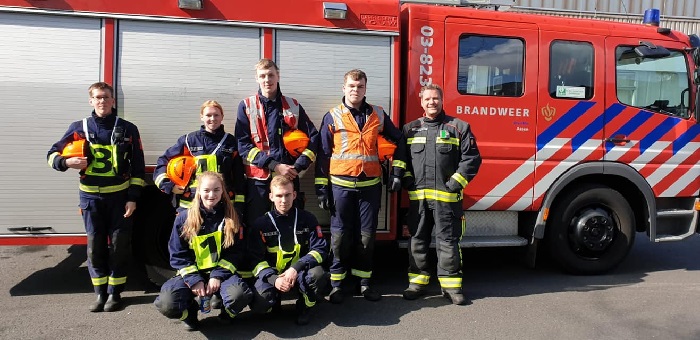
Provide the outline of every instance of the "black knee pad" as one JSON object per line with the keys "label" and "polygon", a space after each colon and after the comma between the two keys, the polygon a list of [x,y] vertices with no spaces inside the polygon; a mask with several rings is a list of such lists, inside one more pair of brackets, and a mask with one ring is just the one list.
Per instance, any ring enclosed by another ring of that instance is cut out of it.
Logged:
{"label": "black knee pad", "polygon": [[178,319],[182,316],[182,312],[176,308],[176,304],[172,295],[170,294],[162,294],[158,296],[154,302],[154,306],[156,307],[158,311],[166,317],[172,319]]}
{"label": "black knee pad", "polygon": [[461,260],[459,250],[459,246],[453,244],[449,242],[442,241],[437,243],[438,251],[438,262],[440,267],[447,271],[451,273],[455,273],[460,270]]}

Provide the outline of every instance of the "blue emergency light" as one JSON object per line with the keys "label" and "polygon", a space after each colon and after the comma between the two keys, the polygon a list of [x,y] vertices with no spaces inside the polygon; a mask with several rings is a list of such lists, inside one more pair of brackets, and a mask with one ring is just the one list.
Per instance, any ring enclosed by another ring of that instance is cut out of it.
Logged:
{"label": "blue emergency light", "polygon": [[658,27],[660,23],[660,10],[656,8],[653,8],[645,10],[643,21],[643,24],[652,26],[656,26]]}

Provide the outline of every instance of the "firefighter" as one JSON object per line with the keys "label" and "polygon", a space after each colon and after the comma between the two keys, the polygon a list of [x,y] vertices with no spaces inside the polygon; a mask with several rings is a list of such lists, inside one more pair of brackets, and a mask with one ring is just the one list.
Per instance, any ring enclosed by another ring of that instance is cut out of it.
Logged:
{"label": "firefighter", "polygon": [[[196,175],[208,171],[221,172],[226,184],[226,192],[233,201],[239,216],[243,216],[245,200],[245,186],[242,161],[238,154],[236,138],[225,131],[223,126],[224,112],[222,107],[217,101],[209,100],[203,103],[200,109],[200,119],[203,124],[200,129],[179,137],[176,143],[165,151],[163,155],[158,158],[156,167],[153,175],[155,184],[165,193],[177,195],[177,212],[184,211],[190,207],[198,184],[195,180]],[[182,169],[169,173],[168,168],[170,161],[182,156],[193,156],[196,169],[190,180],[180,177],[190,174],[187,170]]]}
{"label": "firefighter", "polygon": [[80,207],[87,235],[87,246],[88,268],[97,298],[90,308],[91,312],[114,311],[121,309],[123,303],[121,297],[127,279],[128,265],[130,259],[133,222],[133,214],[145,182],[144,177],[145,171],[144,158],[139,131],[135,125],[118,117],[114,104],[114,89],[107,83],[99,82],[89,86],[89,102],[93,108],[91,116],[71,124],[63,137],[51,147],[47,155],[49,165],[56,170],[65,171],[69,168],[78,170],[80,175],[79,191],[80,195]]}
{"label": "firefighter", "polygon": [[264,215],[258,218],[253,225],[253,235],[259,234],[259,239],[266,249],[267,257],[267,263],[277,271],[266,278],[269,283],[275,287],[280,294],[296,290],[299,294],[296,304],[297,316],[296,322],[300,325],[308,324],[310,317],[310,309],[315,306],[317,298],[316,293],[318,286],[322,284],[321,280],[326,279],[326,275],[321,265],[326,257],[328,252],[327,245],[317,220],[313,214],[293,206],[293,202],[297,195],[290,179],[281,175],[277,175],[271,180],[269,197],[275,207]]}
{"label": "firefighter", "polygon": [[[274,61],[262,58],[256,65],[256,80],[259,85],[259,91],[254,95],[244,99],[239,105],[235,133],[238,140],[238,149],[243,160],[247,184],[246,220],[249,224],[270,210],[269,187],[272,172],[286,176],[293,181],[295,189],[299,194],[295,203],[297,207],[303,209],[303,195],[300,191],[298,174],[309,167],[315,161],[318,138],[318,132],[301,105],[293,98],[282,95],[279,84],[279,69]],[[305,149],[298,150],[300,155],[294,158],[285,147],[283,137],[289,130],[300,130],[309,140]]]}
{"label": "firefighter", "polygon": [[430,84],[422,88],[420,92],[421,105],[424,110],[424,116],[403,126],[403,131],[406,141],[407,167],[403,182],[408,191],[410,203],[408,225],[411,236],[409,244],[409,286],[403,293],[403,297],[408,300],[414,300],[425,294],[430,278],[430,269],[426,259],[431,242],[433,228],[435,228],[437,259],[437,276],[444,296],[454,304],[462,305],[467,303],[462,291],[462,262],[459,242],[464,232],[465,222],[462,207],[463,190],[476,174],[481,164],[481,159],[474,136],[468,123],[445,114],[442,107],[443,91],[438,85]]}
{"label": "firefighter", "polygon": [[[402,149],[402,133],[395,126],[381,107],[367,103],[365,98],[367,77],[363,71],[355,69],[344,74],[343,97],[341,103],[327,112],[322,120],[320,150],[316,168],[315,185],[320,207],[331,211],[331,248],[333,252],[333,260],[330,267],[332,289],[328,299],[333,303],[342,303],[344,298],[342,282],[349,274],[359,278],[359,293],[371,302],[381,300],[381,295],[370,286],[375,236],[380,206],[382,169],[379,158],[377,141],[380,134],[397,144]],[[400,180],[406,164],[397,157],[393,161],[389,185],[393,191],[400,189]],[[397,149],[394,156],[403,154]]]}
{"label": "firefighter", "polygon": [[170,264],[177,271],[177,275],[165,282],[154,304],[162,314],[171,319],[180,319],[188,330],[196,330],[198,326],[198,313],[199,305],[194,297],[207,298],[219,293],[223,301],[219,317],[220,321],[229,322],[246,306],[253,300],[254,293],[240,275],[237,269],[245,265],[247,258],[245,233],[229,197],[225,191],[225,182],[221,174],[208,171],[197,176],[198,185],[192,204],[176,217],[169,242]]}

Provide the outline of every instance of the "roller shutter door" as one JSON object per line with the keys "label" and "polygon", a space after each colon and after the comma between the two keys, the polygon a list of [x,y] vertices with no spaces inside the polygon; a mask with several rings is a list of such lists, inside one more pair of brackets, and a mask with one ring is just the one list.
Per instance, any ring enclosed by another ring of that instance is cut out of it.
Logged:
{"label": "roller shutter door", "polygon": [[[362,69],[368,76],[367,92],[366,97],[371,104],[382,106],[387,113],[391,115],[390,99],[392,91],[391,53],[392,49],[391,37],[362,35],[284,30],[277,30],[276,35],[276,59],[280,68],[280,85],[283,93],[298,99],[314,124],[318,129],[325,113],[332,107],[339,104],[343,95],[342,91],[343,77],[346,72],[355,68]],[[329,224],[329,213],[318,208],[314,185],[314,170],[310,169],[302,174],[301,189],[306,193],[307,203],[306,208],[318,216],[320,224]],[[382,209],[379,216],[379,230],[387,230],[384,197],[382,197]]]}
{"label": "roller shutter door", "polygon": [[14,13],[0,13],[0,101],[0,146],[0,157],[3,166],[0,183],[3,193],[0,197],[0,234],[8,234],[9,227],[52,227],[45,233],[84,233],[84,227],[78,211],[78,176],[76,171],[56,172],[47,165],[46,154],[52,144],[64,134],[70,123],[89,115],[91,108],[88,103],[87,87],[100,79],[101,21],[97,19]]}

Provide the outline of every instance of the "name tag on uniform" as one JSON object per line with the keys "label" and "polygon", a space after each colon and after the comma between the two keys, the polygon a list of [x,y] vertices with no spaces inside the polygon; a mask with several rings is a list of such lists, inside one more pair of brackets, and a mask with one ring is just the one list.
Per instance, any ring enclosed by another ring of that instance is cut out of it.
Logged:
{"label": "name tag on uniform", "polygon": [[450,137],[450,135],[448,131],[446,130],[440,130],[439,137],[442,139],[449,139]]}

